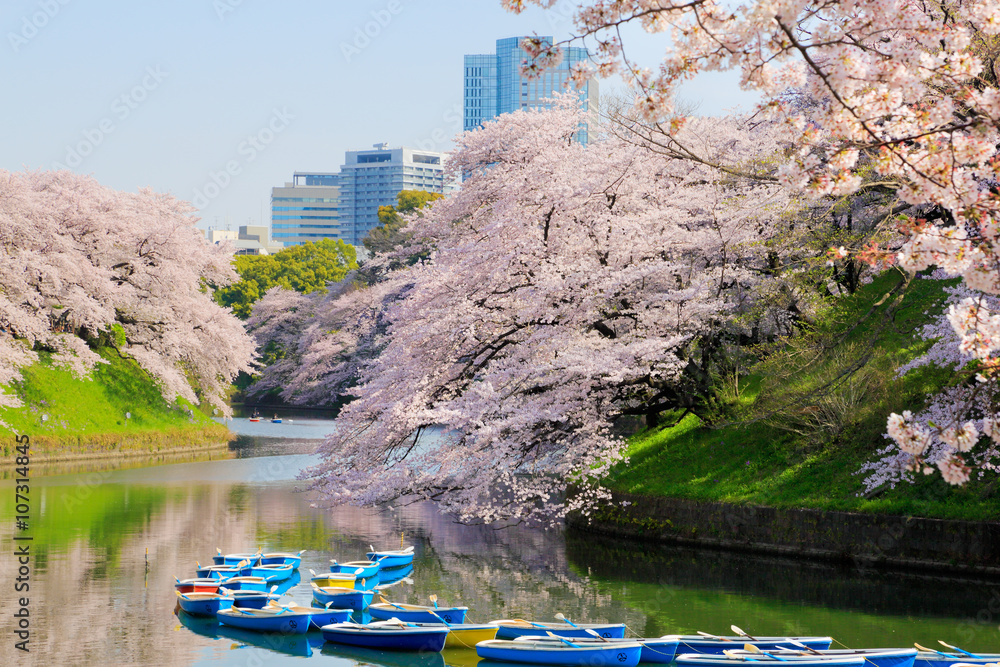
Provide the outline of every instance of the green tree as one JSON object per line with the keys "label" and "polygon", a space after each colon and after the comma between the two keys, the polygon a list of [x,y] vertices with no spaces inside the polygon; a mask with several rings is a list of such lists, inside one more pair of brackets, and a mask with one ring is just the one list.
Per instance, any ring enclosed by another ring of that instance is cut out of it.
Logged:
{"label": "green tree", "polygon": [[279,286],[302,293],[309,293],[325,288],[327,283],[339,281],[351,270],[357,268],[355,248],[341,240],[324,239],[318,242],[309,242],[287,248],[273,255],[247,255],[235,257],[233,264],[241,279],[237,283],[215,290],[215,299],[220,305],[232,307],[235,314],[244,319],[248,317],[255,302],[272,287]]}
{"label": "green tree", "polygon": [[408,233],[404,231],[407,221],[399,214],[405,214],[417,211],[435,200],[439,199],[443,196],[438,193],[415,190],[403,190],[397,195],[397,206],[380,206],[378,210],[378,216],[381,226],[372,229],[363,241],[365,248],[373,255],[390,251],[403,244],[408,238]]}

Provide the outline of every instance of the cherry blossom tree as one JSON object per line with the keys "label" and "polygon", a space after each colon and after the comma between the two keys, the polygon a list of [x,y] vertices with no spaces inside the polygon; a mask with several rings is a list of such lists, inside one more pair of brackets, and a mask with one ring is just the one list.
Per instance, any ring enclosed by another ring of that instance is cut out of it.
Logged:
{"label": "cherry blossom tree", "polygon": [[[132,358],[155,379],[167,401],[182,398],[197,404],[201,398],[229,413],[224,397],[229,382],[239,371],[249,371],[255,347],[235,316],[212,301],[208,286],[227,284],[237,278],[230,264],[233,251],[210,245],[196,226],[189,204],[148,190],[128,194],[103,187],[91,178],[65,172],[0,172],[0,371],[0,387],[20,378],[19,369],[38,360],[38,350],[50,350],[54,364],[68,368],[82,378],[103,359],[91,347],[99,343],[114,345],[122,355]],[[18,400],[10,391],[0,394],[0,405],[17,406]]]}
{"label": "cherry blossom tree", "polygon": [[[568,95],[549,111],[516,111],[461,137],[451,167],[467,175],[461,190],[408,219],[409,242],[393,255],[374,260],[395,267],[370,289],[344,282],[322,301],[274,292],[264,298],[249,321],[262,340],[282,341],[304,367],[279,367],[276,379],[289,395],[339,388],[351,377],[353,399],[340,412],[337,429],[320,448],[325,460],[311,471],[314,486],[335,503],[378,504],[410,495],[434,499],[466,521],[551,519],[603,497],[595,483],[622,455],[624,444],[611,430],[620,415],[666,409],[685,370],[699,359],[701,337],[753,308],[752,286],[762,280],[761,259],[753,249],[795,205],[781,186],[761,179],[740,178],[705,165],[669,159],[612,137],[582,146],[571,139],[583,118],[575,95]],[[750,125],[731,118],[690,122],[682,136],[705,153],[753,168],[767,166],[760,157],[782,150],[775,124]],[[571,480],[590,490],[566,504],[561,492]],[[424,258],[411,264],[398,257]]]}
{"label": "cherry blossom tree", "polygon": [[[998,140],[1000,136],[1000,38],[1000,4],[992,0],[960,0],[944,3],[901,0],[715,2],[711,0],[591,0],[581,3],[575,17],[576,38],[594,45],[594,62],[578,65],[575,78],[622,73],[634,88],[637,114],[675,140],[677,150],[698,158],[679,137],[685,119],[671,117],[676,86],[704,71],[738,70],[743,88],[762,94],[761,110],[785,123],[794,148],[778,172],[782,183],[813,196],[856,196],[871,188],[892,188],[909,209],[894,219],[904,237],[901,247],[868,246],[838,249],[839,257],[854,256],[883,266],[892,263],[913,274],[933,266],[963,280],[968,290],[946,313],[947,324],[931,331],[951,341],[966,363],[976,369],[972,381],[984,387],[946,393],[931,399],[931,409],[919,415],[890,415],[887,432],[901,452],[892,465],[925,470],[924,462],[934,462],[950,484],[964,483],[974,465],[993,471],[995,403],[962,397],[995,396],[1000,363],[1000,318],[992,297],[1000,291]],[[630,62],[620,38],[622,26],[640,24],[645,31],[670,33],[672,43],[656,72]],[[533,58],[526,69],[538,71],[558,58],[558,45],[533,38],[526,45]],[[529,4],[550,7],[555,0],[502,0],[515,13]],[[813,101],[806,114],[789,103],[791,90]]]}

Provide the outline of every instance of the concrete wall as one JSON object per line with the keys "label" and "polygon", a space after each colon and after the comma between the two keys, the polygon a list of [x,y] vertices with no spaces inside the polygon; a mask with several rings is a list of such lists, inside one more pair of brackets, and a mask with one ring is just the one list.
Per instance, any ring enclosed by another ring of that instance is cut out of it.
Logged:
{"label": "concrete wall", "polygon": [[857,564],[900,566],[1000,574],[1000,522],[971,522],[882,515],[733,505],[615,493],[613,503],[590,519],[575,514],[566,521],[571,528],[645,540],[853,562]]}

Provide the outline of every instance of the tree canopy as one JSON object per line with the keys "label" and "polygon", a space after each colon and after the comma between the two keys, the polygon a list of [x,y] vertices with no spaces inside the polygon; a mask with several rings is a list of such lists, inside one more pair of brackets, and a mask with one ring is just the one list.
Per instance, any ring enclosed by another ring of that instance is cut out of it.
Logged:
{"label": "tree canopy", "polygon": [[389,252],[404,243],[409,238],[404,229],[406,225],[406,215],[414,213],[434,201],[443,197],[438,193],[416,190],[402,190],[397,196],[397,206],[380,206],[378,210],[379,227],[372,229],[363,241],[365,248],[374,255]]}
{"label": "tree canopy", "polygon": [[248,255],[238,256],[232,261],[240,279],[229,286],[219,288],[215,293],[215,298],[221,305],[231,307],[236,315],[242,318],[248,317],[254,304],[271,288],[278,287],[301,293],[308,293],[323,289],[330,283],[340,281],[349,270],[357,268],[355,248],[341,240],[323,239],[317,242],[308,242],[286,248],[272,255]]}

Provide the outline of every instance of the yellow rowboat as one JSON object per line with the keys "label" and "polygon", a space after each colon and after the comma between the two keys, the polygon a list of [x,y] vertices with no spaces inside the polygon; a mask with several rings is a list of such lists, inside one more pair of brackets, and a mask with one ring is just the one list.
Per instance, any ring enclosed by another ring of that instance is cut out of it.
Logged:
{"label": "yellow rowboat", "polygon": [[330,572],[328,573],[317,574],[313,573],[311,580],[313,584],[322,588],[331,587],[350,589],[356,589],[356,577],[352,574]]}
{"label": "yellow rowboat", "polygon": [[[404,623],[407,627],[430,628],[437,628],[446,626],[450,629],[445,642],[444,648],[467,649],[475,649],[477,642],[495,639],[498,627],[493,625],[483,624],[464,624],[416,623]],[[375,621],[370,625],[395,624],[396,620],[390,621]]]}

